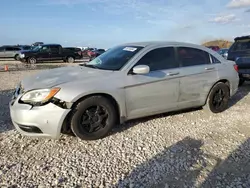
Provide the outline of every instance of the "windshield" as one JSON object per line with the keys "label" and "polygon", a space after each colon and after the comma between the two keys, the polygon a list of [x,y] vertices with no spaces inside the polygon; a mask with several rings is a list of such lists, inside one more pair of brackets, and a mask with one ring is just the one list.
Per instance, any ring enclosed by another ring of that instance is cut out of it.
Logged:
{"label": "windshield", "polygon": [[37,47],[33,47],[32,50],[34,51],[38,51],[42,46],[35,46]]}
{"label": "windshield", "polygon": [[96,68],[108,70],[120,70],[134,55],[140,51],[143,47],[139,46],[120,46],[112,48],[111,49],[103,53],[91,61],[85,64],[90,67],[93,66]]}

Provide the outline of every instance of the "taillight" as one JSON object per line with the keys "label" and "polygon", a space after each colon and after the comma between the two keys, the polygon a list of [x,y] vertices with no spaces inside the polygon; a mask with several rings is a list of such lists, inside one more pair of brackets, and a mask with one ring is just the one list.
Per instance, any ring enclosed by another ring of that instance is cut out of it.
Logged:
{"label": "taillight", "polygon": [[238,73],[238,65],[236,63],[234,66],[234,68]]}

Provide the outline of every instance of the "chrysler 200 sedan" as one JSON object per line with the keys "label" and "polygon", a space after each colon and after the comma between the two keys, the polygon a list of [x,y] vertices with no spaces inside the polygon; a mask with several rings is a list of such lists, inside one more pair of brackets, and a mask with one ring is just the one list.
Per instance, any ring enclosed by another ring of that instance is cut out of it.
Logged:
{"label": "chrysler 200 sedan", "polygon": [[132,119],[158,114],[171,111],[176,111],[196,107],[204,107],[208,112],[219,113],[227,109],[229,98],[235,94],[238,88],[239,79],[235,62],[226,60],[216,52],[201,46],[187,43],[173,42],[139,42],[120,45],[110,49],[93,60],[85,64],[81,64],[78,66],[58,68],[50,70],[43,71],[33,76],[28,77],[21,81],[16,88],[9,106],[12,121],[16,129],[21,133],[28,136],[42,137],[59,138],[60,133],[73,133],[82,140],[93,140],[102,138],[108,135],[112,128],[116,125]]}

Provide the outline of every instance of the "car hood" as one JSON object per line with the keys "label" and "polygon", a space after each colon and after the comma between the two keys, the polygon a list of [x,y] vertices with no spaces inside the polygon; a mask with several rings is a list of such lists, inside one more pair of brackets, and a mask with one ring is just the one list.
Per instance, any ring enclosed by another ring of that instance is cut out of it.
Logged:
{"label": "car hood", "polygon": [[89,81],[93,80],[97,78],[103,77],[108,78],[106,77],[110,76],[113,71],[104,70],[89,68],[81,66],[68,66],[66,67],[56,68],[48,70],[42,71],[38,73],[28,77],[22,80],[21,84],[23,89],[26,91],[34,89],[45,88],[49,88],[54,87],[61,84],[76,81],[84,81],[88,80]]}
{"label": "car hood", "polygon": [[20,53],[33,53],[35,51],[31,50],[20,50]]}

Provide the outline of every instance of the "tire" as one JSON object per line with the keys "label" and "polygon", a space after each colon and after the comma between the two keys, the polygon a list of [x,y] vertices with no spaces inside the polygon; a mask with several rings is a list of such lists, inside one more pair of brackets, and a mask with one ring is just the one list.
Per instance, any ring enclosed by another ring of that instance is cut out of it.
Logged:
{"label": "tire", "polygon": [[244,84],[245,80],[241,78],[239,80],[239,86],[242,86]]}
{"label": "tire", "polygon": [[[95,140],[103,138],[108,134],[115,125],[117,121],[118,116],[115,108],[111,101],[104,97],[100,96],[92,96],[80,102],[73,111],[73,113],[71,119],[71,129],[74,134],[79,138],[83,140]],[[99,111],[101,115],[97,115],[97,107],[95,106],[99,106]],[[98,127],[98,123],[100,124],[101,121],[102,126]],[[84,122],[85,126],[80,122]],[[92,128],[90,128],[91,126],[92,124]]]}
{"label": "tire", "polygon": [[219,113],[224,111],[228,108],[228,104],[230,96],[230,91],[228,86],[224,83],[218,82],[220,83],[215,84],[211,90],[207,98],[206,105],[205,103],[204,109],[209,112],[215,113]]}
{"label": "tire", "polygon": [[28,58],[27,62],[30,64],[36,64],[37,63],[37,59],[35,57],[32,57]]}
{"label": "tire", "polygon": [[67,57],[66,61],[69,63],[74,63],[75,60],[74,57],[70,56],[68,57]]}

